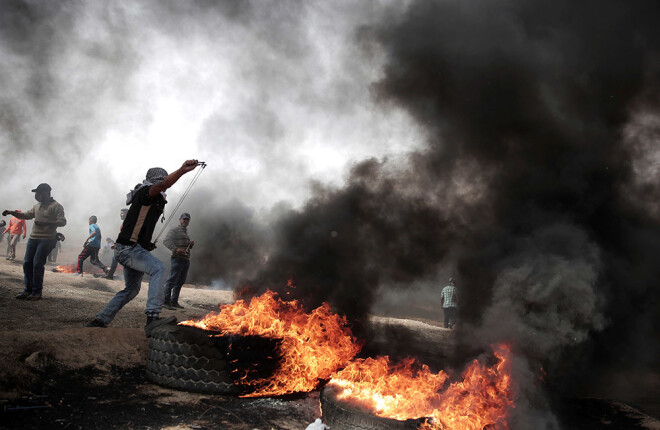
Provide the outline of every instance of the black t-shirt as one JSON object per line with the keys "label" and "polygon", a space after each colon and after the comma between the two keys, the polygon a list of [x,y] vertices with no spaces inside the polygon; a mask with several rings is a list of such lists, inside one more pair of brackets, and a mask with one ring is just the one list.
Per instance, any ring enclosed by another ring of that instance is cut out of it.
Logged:
{"label": "black t-shirt", "polygon": [[149,187],[145,186],[137,192],[127,213],[120,232],[116,242],[125,245],[132,245],[136,243],[147,249],[150,245],[154,229],[164,209],[166,202],[161,194],[151,197],[149,195]]}

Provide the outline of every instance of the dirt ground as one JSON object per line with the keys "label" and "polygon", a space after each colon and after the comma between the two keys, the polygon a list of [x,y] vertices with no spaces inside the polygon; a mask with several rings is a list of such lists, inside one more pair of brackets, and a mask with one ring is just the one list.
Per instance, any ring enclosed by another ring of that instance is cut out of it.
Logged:
{"label": "dirt ground", "polygon": [[[123,285],[122,281],[94,278],[90,273],[81,277],[51,271],[57,265],[49,262],[45,272],[43,299],[34,303],[13,298],[22,290],[22,250],[20,244],[15,262],[0,259],[0,382],[1,429],[65,428],[70,429],[163,429],[174,430],[214,428],[239,429],[304,429],[320,416],[318,392],[281,399],[243,399],[231,396],[218,396],[190,393],[163,388],[146,381],[144,368],[148,343],[143,331],[147,288],[146,282],[137,298],[125,306],[108,329],[84,327]],[[220,304],[234,301],[231,291],[203,289],[185,285],[179,301],[186,309],[174,311],[164,310],[163,316],[176,315],[179,321],[204,316]],[[58,264],[74,263],[76,252],[66,252],[58,258]],[[95,267],[85,264],[85,271],[98,272]]]}
{"label": "dirt ground", "polygon": [[[52,271],[56,264],[48,263],[45,274],[43,299],[34,303],[13,298],[22,290],[22,257],[24,250],[19,244],[16,261],[10,262],[0,257],[0,400],[0,429],[32,429],[37,428],[70,429],[224,429],[235,430],[305,429],[320,416],[319,391],[280,398],[244,399],[233,396],[196,394],[160,387],[145,380],[145,365],[148,342],[143,331],[147,286],[145,282],[139,295],[120,312],[108,329],[84,327],[123,285],[122,281],[94,278],[90,273],[80,277]],[[200,317],[217,308],[221,304],[234,302],[232,291],[205,289],[186,284],[179,301],[186,309],[174,311],[164,310],[163,316],[176,315],[179,321]],[[405,321],[405,330],[416,333],[424,347],[415,353],[420,356],[449,356],[454,344],[452,331],[440,328],[437,321]],[[387,343],[393,326],[403,324],[389,318],[373,317],[374,327],[379,328],[373,344]],[[76,251],[65,249],[57,264],[73,263],[76,257]],[[649,416],[651,426],[613,427],[606,428],[659,428]],[[96,268],[86,265],[85,270],[99,272]]]}

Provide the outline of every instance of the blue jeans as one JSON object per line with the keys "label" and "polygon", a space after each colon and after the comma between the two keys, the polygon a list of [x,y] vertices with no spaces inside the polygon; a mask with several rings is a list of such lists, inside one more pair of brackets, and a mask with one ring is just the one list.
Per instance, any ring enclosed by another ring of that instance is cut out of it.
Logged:
{"label": "blue jeans", "polygon": [[188,271],[190,264],[190,259],[172,256],[171,260],[170,275],[166,282],[164,295],[165,299],[165,302],[177,302],[179,297],[180,291],[186,280]]}
{"label": "blue jeans", "polygon": [[43,281],[46,261],[49,254],[56,244],[56,240],[38,239],[29,238],[27,243],[26,248],[23,266],[24,276],[24,293],[31,294],[41,294],[43,287]]}
{"label": "blue jeans", "polygon": [[163,263],[139,245],[132,246],[115,244],[115,258],[124,268],[125,288],[117,293],[100,313],[95,318],[109,325],[121,308],[135,297],[140,291],[142,278],[145,273],[150,274],[148,296],[145,313],[150,317],[155,317],[160,314],[163,301],[163,290],[167,269]]}

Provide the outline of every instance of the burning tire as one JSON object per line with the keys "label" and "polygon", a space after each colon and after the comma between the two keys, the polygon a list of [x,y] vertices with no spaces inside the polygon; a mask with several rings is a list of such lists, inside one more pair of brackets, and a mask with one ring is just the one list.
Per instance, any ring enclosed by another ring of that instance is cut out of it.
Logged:
{"label": "burning tire", "polygon": [[229,342],[226,337],[209,337],[208,333],[203,330],[192,327],[169,325],[165,325],[157,328],[153,331],[149,343],[146,368],[148,380],[164,386],[194,392],[231,394],[238,391],[227,370],[227,353]]}
{"label": "burning tire", "polygon": [[401,421],[393,419],[378,417],[361,408],[351,405],[347,402],[338,399],[336,391],[331,387],[325,387],[320,393],[321,409],[323,422],[331,428],[346,430],[410,430],[417,429],[424,419],[412,419]]}

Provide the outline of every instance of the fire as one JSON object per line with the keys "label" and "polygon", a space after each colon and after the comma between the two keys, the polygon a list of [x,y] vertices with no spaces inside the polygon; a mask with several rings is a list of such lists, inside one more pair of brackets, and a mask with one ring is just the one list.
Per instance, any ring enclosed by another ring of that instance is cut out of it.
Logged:
{"label": "fire", "polygon": [[65,273],[75,273],[77,270],[77,265],[73,264],[70,264],[66,265],[60,265],[56,266],[53,270],[54,272]]}
{"label": "fire", "polygon": [[510,410],[514,407],[510,371],[511,353],[506,345],[500,344],[493,349],[498,362],[490,367],[475,360],[464,372],[462,380],[450,384],[446,389],[442,390],[449,376],[444,372],[432,373],[426,365],[420,365],[415,359],[408,359],[397,365],[390,364],[388,357],[353,361],[344,369],[334,374],[329,384],[338,388],[338,398],[348,400],[363,407],[378,416],[400,420],[413,419],[424,417],[430,418],[419,428],[426,430],[501,429],[508,429],[507,420]]}
{"label": "fire", "polygon": [[329,379],[333,373],[342,367],[358,353],[361,348],[352,333],[345,318],[331,312],[330,306],[326,303],[306,314],[298,301],[282,301],[273,291],[268,291],[262,295],[251,299],[249,304],[242,300],[237,300],[234,304],[221,307],[219,312],[209,314],[199,321],[185,321],[180,324],[217,332],[221,335],[256,335],[269,338],[281,339],[281,352],[282,356],[279,368],[269,380],[251,380],[243,378],[238,383],[260,388],[245,397],[269,396],[311,391],[316,388],[320,380]]}

